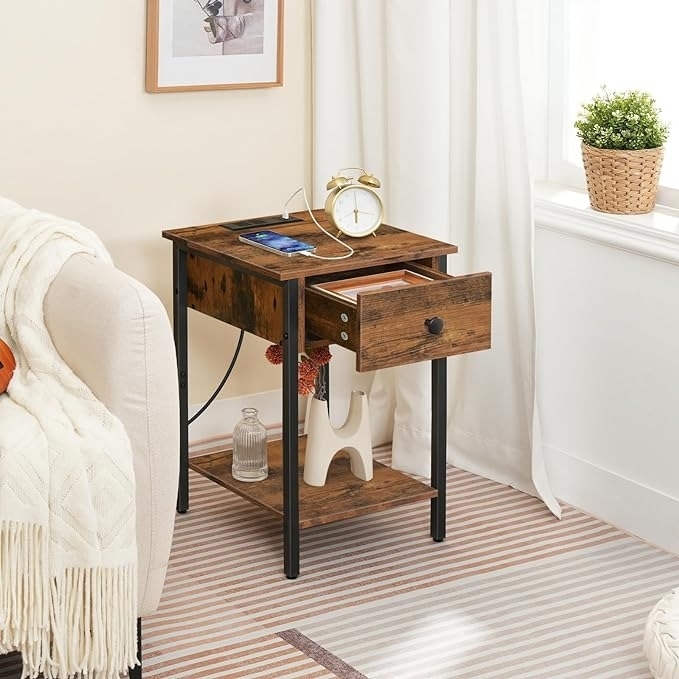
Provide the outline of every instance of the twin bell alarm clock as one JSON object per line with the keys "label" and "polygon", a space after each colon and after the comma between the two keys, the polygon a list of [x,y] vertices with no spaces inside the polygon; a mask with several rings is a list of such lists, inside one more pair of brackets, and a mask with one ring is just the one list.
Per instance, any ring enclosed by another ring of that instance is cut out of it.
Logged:
{"label": "twin bell alarm clock", "polygon": [[379,180],[361,169],[363,173],[354,180],[341,174],[332,177],[326,187],[329,192],[325,204],[325,212],[331,225],[337,228],[339,232],[351,237],[363,237],[374,233],[382,223],[383,217],[383,202],[376,191],[381,185]]}

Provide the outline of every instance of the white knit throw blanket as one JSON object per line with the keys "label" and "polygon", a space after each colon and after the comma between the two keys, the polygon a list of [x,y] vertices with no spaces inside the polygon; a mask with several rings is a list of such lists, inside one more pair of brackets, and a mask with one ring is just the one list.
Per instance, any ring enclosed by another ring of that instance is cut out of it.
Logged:
{"label": "white knit throw blanket", "polygon": [[44,322],[43,299],[64,262],[74,253],[86,252],[110,262],[110,257],[97,235],[79,224],[26,208],[0,197],[0,337],[9,344],[18,364],[6,394],[0,395],[0,652],[21,651],[24,666],[23,677],[69,678],[85,670],[92,679],[115,679],[135,663],[137,598],[134,474],[129,440],[120,421],[114,417],[62,360],[52,343]]}

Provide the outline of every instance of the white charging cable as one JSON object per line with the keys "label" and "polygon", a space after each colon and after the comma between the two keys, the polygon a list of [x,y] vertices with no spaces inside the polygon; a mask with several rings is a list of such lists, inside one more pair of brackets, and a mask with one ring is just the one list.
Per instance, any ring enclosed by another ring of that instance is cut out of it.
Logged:
{"label": "white charging cable", "polygon": [[339,239],[326,230],[316,219],[310,206],[304,185],[292,193],[285,203],[281,216],[285,219],[289,219],[289,215],[287,208],[292,199],[299,193],[302,193],[306,208],[312,220],[317,227],[329,237],[347,249],[348,253],[340,256],[328,257],[323,256],[307,251],[302,251],[298,254],[325,260],[340,260],[350,257],[354,254],[354,250],[350,246]]}

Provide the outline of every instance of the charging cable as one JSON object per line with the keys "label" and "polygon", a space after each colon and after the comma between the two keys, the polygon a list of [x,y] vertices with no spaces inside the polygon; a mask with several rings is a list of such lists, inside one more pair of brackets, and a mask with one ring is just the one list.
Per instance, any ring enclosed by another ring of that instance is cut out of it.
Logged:
{"label": "charging cable", "polygon": [[245,331],[241,330],[235,351],[234,352],[231,362],[225,374],[220,383],[209,398],[203,405],[188,421],[189,425],[199,417],[201,416],[204,411],[208,408],[215,399],[228,379],[234,368],[235,364],[240,352],[244,337]]}
{"label": "charging cable", "polygon": [[[317,227],[332,239],[339,243],[349,251],[347,254],[335,257],[325,257],[317,255],[313,253],[302,251],[300,254],[311,257],[315,257],[319,259],[334,260],[347,258],[354,254],[354,250],[348,245],[328,232],[315,218],[309,204],[305,189],[303,186],[294,191],[285,203],[281,216],[285,219],[289,219],[289,214],[287,208],[292,199],[299,193],[302,192],[305,204],[311,218]],[[207,401],[203,405],[188,421],[189,425],[202,415],[215,399],[221,390],[231,374],[235,366],[236,361],[240,353],[245,333],[241,329],[237,345],[227,370],[221,381]]]}
{"label": "charging cable", "polygon": [[285,219],[289,219],[289,215],[287,208],[292,199],[299,193],[302,193],[306,208],[312,220],[317,227],[330,238],[344,247],[348,252],[342,256],[327,257],[306,251],[302,251],[298,254],[324,260],[338,260],[345,259],[352,256],[355,253],[353,248],[336,237],[326,230],[316,219],[310,206],[304,185],[292,193],[285,203],[281,216]]}

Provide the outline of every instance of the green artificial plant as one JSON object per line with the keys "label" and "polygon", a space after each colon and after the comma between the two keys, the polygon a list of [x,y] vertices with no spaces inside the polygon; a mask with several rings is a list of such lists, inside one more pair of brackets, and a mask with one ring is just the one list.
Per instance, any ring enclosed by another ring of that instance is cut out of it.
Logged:
{"label": "green artificial plant", "polygon": [[669,127],[660,120],[660,110],[649,93],[638,91],[608,92],[605,87],[591,101],[583,105],[574,124],[578,135],[584,143],[590,146],[603,149],[634,150],[662,147],[667,138]]}

